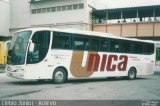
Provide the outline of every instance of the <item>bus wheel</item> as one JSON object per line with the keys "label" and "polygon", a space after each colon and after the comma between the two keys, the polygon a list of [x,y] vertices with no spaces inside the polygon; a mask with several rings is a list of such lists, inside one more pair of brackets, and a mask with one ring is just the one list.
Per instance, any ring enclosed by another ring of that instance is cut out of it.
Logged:
{"label": "bus wheel", "polygon": [[135,79],[136,77],[136,69],[132,67],[132,68],[129,69],[128,74],[128,79],[131,80]]}
{"label": "bus wheel", "polygon": [[65,82],[67,78],[67,75],[65,70],[61,68],[57,68],[57,70],[56,68],[53,74],[53,79],[52,77],[53,82],[57,84],[61,84]]}

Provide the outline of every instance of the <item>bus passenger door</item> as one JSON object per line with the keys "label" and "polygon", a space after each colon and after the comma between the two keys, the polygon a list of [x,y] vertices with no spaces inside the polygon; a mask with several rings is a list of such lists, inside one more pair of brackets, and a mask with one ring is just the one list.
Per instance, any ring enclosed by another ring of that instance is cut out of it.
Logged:
{"label": "bus passenger door", "polygon": [[28,77],[31,77],[31,75],[33,79],[46,79],[47,75],[47,69],[48,71],[47,66],[48,66],[47,63],[47,54],[49,50],[50,40],[50,31],[38,31],[40,32],[35,32],[34,36],[33,34],[31,41],[32,40],[29,46],[27,57],[27,71],[26,73]]}
{"label": "bus passenger door", "polygon": [[160,66],[160,47],[157,47],[156,50],[156,66]]}

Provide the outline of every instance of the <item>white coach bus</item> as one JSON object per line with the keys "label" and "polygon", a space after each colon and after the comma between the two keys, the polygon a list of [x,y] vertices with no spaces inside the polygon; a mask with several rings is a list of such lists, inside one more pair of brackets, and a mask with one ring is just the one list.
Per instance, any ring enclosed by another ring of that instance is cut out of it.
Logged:
{"label": "white coach bus", "polygon": [[96,32],[76,30],[66,29],[41,28],[31,28],[29,29],[21,30],[15,33],[12,39],[11,44],[11,48],[8,53],[8,58],[7,63],[6,74],[10,77],[18,78],[23,79],[39,79],[37,80],[46,79],[51,79],[55,83],[63,83],[69,79],[75,79],[98,78],[114,77],[125,76],[129,79],[135,79],[137,75],[145,75],[152,74],[155,63],[155,50],[154,43],[150,41],[144,41],[142,40],[125,38],[114,36],[110,34]]}

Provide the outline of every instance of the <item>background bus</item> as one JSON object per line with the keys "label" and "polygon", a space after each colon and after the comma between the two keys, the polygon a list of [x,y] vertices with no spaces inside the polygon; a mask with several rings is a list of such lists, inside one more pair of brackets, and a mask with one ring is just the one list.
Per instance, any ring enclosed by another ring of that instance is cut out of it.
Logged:
{"label": "background bus", "polygon": [[5,70],[6,62],[7,60],[8,48],[10,44],[9,41],[0,41],[0,72],[4,72]]}
{"label": "background bus", "polygon": [[11,44],[11,48],[8,53],[9,54],[7,62],[8,63],[6,72],[8,76],[16,78],[27,79],[50,79],[54,81],[52,82],[58,83],[62,83],[69,79],[94,78],[100,78],[125,76],[129,79],[135,79],[137,75],[144,75],[153,74],[153,69],[155,65],[155,49],[153,41],[146,41],[135,39],[123,38],[104,33],[100,33],[96,32],[64,29],[40,28],[31,28],[29,29],[21,30],[15,33],[12,39]]}
{"label": "background bus", "polygon": [[5,72],[6,61],[7,61],[8,47],[9,47],[10,43],[9,43],[12,37],[10,36],[4,36],[0,35],[0,72]]}

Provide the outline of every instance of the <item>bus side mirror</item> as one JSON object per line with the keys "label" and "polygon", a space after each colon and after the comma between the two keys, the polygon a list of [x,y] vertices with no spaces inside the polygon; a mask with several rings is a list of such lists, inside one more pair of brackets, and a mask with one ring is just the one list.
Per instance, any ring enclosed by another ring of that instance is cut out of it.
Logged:
{"label": "bus side mirror", "polygon": [[8,50],[8,55],[11,56],[12,54],[12,50]]}
{"label": "bus side mirror", "polygon": [[34,50],[35,44],[34,43],[30,43],[29,50],[29,52],[33,52]]}

